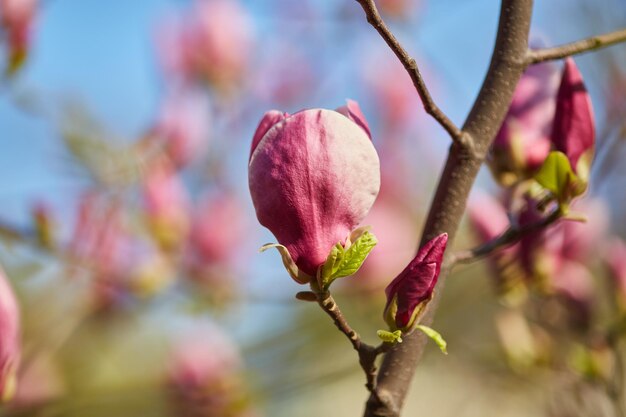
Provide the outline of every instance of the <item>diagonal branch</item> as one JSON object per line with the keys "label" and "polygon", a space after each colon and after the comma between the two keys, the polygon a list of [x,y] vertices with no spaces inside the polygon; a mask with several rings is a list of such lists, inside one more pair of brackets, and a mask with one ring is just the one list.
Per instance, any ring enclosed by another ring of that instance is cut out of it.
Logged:
{"label": "diagonal branch", "polygon": [[435,119],[448,133],[454,141],[466,146],[471,146],[471,137],[459,129],[435,103],[424,81],[416,61],[408,53],[401,45],[397,39],[387,26],[380,15],[375,4],[374,0],[357,0],[365,12],[367,20],[378,32],[400,61],[410,76],[423,104],[425,111]]}
{"label": "diagonal branch", "polygon": [[448,261],[448,266],[453,266],[458,263],[470,263],[516,243],[529,234],[539,231],[547,227],[563,217],[563,212],[557,209],[549,215],[536,222],[516,227],[511,225],[507,230],[497,237],[475,248],[465,251],[460,252],[452,256]]}
{"label": "diagonal branch", "polygon": [[536,64],[547,61],[561,59],[566,57],[600,49],[626,41],[626,28],[623,29],[595,36],[556,47],[531,50],[527,53],[526,60],[528,65]]}

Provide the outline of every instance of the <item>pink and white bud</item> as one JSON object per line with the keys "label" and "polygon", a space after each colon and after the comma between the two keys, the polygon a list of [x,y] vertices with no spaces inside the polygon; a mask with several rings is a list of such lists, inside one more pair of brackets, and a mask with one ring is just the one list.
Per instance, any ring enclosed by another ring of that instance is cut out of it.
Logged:
{"label": "pink and white bud", "polygon": [[409,332],[418,321],[418,317],[432,297],[439,276],[448,238],[448,234],[444,233],[432,239],[420,248],[416,256],[407,266],[388,286],[385,291],[387,298],[387,302],[384,314],[384,318],[392,329],[399,329]]}
{"label": "pink and white bud", "polygon": [[4,273],[0,268],[0,403],[10,400],[13,396],[17,387],[16,375],[19,365],[21,349],[20,344],[20,317],[18,304],[12,289]]}
{"label": "pink and white bud", "polygon": [[567,58],[565,62],[560,86],[557,94],[556,109],[551,137],[555,149],[564,153],[568,158],[573,171],[582,179],[587,181],[595,143],[595,124],[591,100],[584,84],[582,76],[572,58]]}
{"label": "pink and white bud", "polygon": [[488,162],[490,168],[497,180],[505,185],[509,185],[519,180],[530,178],[540,167],[550,152],[551,144],[550,138],[555,110],[555,96],[558,86],[558,71],[553,64],[546,63],[529,67],[522,76],[517,86],[507,115],[491,147]]}
{"label": "pink and white bud", "polygon": [[312,276],[325,261],[331,248],[339,242],[343,243],[351,232],[363,219],[376,199],[380,184],[380,166],[378,156],[369,137],[363,128],[349,118],[335,111],[322,109],[309,109],[284,118],[269,128],[258,143],[253,143],[249,167],[249,185],[257,216],[261,224],[268,228],[288,250],[291,257],[300,270]]}

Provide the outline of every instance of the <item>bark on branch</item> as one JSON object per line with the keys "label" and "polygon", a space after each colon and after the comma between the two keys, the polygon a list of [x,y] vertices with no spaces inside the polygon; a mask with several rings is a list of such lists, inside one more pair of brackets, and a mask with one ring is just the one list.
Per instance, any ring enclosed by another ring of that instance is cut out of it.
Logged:
{"label": "bark on branch", "polygon": [[547,48],[532,50],[528,51],[526,59],[528,65],[536,64],[547,61],[560,59],[575,55],[600,49],[626,41],[626,28],[620,30],[592,37],[552,48]]}

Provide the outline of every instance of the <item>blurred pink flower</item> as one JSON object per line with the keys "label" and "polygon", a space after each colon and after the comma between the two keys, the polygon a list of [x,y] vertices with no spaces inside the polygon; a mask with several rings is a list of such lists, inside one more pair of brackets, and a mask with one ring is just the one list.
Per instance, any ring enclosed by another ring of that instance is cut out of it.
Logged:
{"label": "blurred pink flower", "polygon": [[172,164],[166,159],[161,159],[153,162],[148,168],[142,183],[142,189],[144,212],[152,236],[159,246],[167,250],[178,248],[188,235],[190,226],[190,201],[185,187]]}
{"label": "blurred pink flower", "polygon": [[17,381],[16,378],[21,354],[20,339],[20,316],[18,304],[12,289],[4,273],[0,268],[0,403],[10,400],[15,393]]}
{"label": "blurred pink flower", "polygon": [[37,12],[38,4],[38,0],[0,0],[0,26],[4,29],[8,45],[9,57],[8,72],[10,73],[16,70],[22,63],[26,57],[31,43],[31,39],[34,22]]}
{"label": "blurred pink flower", "polygon": [[488,161],[489,165],[497,180],[508,185],[520,179],[525,179],[533,175],[543,163],[549,153],[551,146],[550,136],[555,112],[556,95],[559,80],[557,68],[550,62],[529,67],[525,72],[517,85],[509,111],[491,147]]}
{"label": "blurred pink flower", "polygon": [[162,105],[158,119],[149,134],[149,138],[159,147],[163,149],[177,167],[181,167],[202,156],[208,144],[210,109],[206,98],[198,93],[181,93],[168,96]]}
{"label": "blurred pink flower", "polygon": [[178,387],[191,389],[209,386],[223,378],[241,370],[242,362],[237,347],[218,327],[205,325],[193,332],[182,336],[175,341],[171,358],[168,364],[168,379],[169,383]]}
{"label": "blurred pink flower", "polygon": [[162,61],[166,69],[183,79],[203,81],[219,88],[230,88],[240,79],[246,68],[251,51],[253,41],[251,20],[246,11],[236,0],[195,0],[190,9],[180,18],[172,17],[163,24],[157,37]]}
{"label": "blurred pink flower", "polygon": [[220,193],[207,195],[200,202],[195,210],[193,217],[190,245],[196,261],[200,263],[217,263],[228,264],[238,257],[238,251],[245,241],[245,237],[247,229],[246,216],[240,202],[235,195],[228,192],[218,192]]}
{"label": "blurred pink flower", "polygon": [[245,417],[256,415],[250,405],[249,397],[246,386],[241,376],[242,368],[242,362],[239,352],[236,347],[218,327],[203,325],[175,340],[171,357],[168,363],[167,385],[170,389],[173,402],[176,408],[176,415],[186,416]]}
{"label": "blurred pink flower", "polygon": [[[371,207],[379,191],[380,179],[380,168],[377,154],[368,135],[360,125],[336,111],[320,109],[312,109],[299,112],[280,121],[268,130],[259,142],[253,144],[249,166],[249,186],[259,222],[273,233],[281,244],[286,246],[295,264],[308,275],[315,276],[318,267],[323,264],[332,246],[339,242],[344,242],[354,227],[361,222]],[[261,133],[257,130],[255,138]]]}
{"label": "blurred pink flower", "polygon": [[383,198],[384,194],[381,194],[362,223],[371,227],[378,241],[376,247],[369,255],[366,261],[358,272],[358,278],[345,284],[351,286],[370,287],[374,290],[383,285],[390,275],[395,276],[412,260],[415,254],[415,249],[418,245],[418,225],[417,220],[407,208],[390,198]]}
{"label": "blurred pink flower", "polygon": [[412,10],[421,6],[422,0],[378,0],[377,5],[380,11],[384,14],[394,17],[401,17],[405,16],[412,11]]}

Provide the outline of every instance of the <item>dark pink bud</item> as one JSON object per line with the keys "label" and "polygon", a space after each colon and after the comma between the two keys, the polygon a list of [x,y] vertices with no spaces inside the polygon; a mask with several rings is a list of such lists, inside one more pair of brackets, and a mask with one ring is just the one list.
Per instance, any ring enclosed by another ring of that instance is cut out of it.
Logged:
{"label": "dark pink bud", "polygon": [[324,263],[332,246],[345,240],[353,229],[362,221],[376,199],[380,184],[380,168],[378,156],[369,137],[361,127],[343,115],[334,111],[321,109],[312,109],[299,112],[282,120],[269,129],[254,149],[249,165],[249,185],[258,220],[273,233],[282,245],[286,246],[295,264],[305,273],[314,276],[318,267]]}
{"label": "dark pink bud", "polygon": [[[551,138],[556,150],[560,151],[567,155],[572,168],[578,175],[582,174],[586,177],[594,148],[595,136],[595,125],[591,101],[584,84],[582,76],[571,57],[566,59],[561,82],[557,96],[556,110]],[[588,154],[583,166],[579,166],[579,161],[584,153]]]}
{"label": "dark pink bud", "polygon": [[371,140],[371,134],[369,126],[365,117],[360,108],[359,104],[355,100],[348,99],[346,105],[340,107],[335,110],[347,117],[361,127],[368,135]]}
{"label": "dark pink bud", "polygon": [[385,308],[385,318],[392,327],[409,330],[415,322],[416,316],[431,298],[439,275],[448,238],[447,232],[431,240],[420,248],[416,256],[409,264],[386,288],[387,304]]}
{"label": "dark pink bud", "polygon": [[16,387],[16,373],[20,358],[19,323],[19,308],[13,291],[3,271],[0,268],[0,403],[10,399],[14,394]]}

